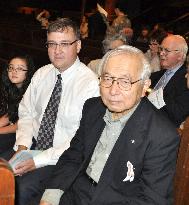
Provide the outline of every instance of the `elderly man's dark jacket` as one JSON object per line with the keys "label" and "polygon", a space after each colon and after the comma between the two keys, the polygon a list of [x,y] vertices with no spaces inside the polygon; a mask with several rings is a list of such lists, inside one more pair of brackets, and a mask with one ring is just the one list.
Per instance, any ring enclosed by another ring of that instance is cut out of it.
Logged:
{"label": "elderly man's dark jacket", "polygon": [[[166,118],[145,98],[144,98],[126,124],[119,137],[106,163],[92,199],[90,205],[138,205],[167,205],[172,203],[173,176],[175,171],[175,167],[177,154],[177,148],[180,141],[175,128],[170,121]],[[56,166],[55,172],[51,184],[49,181],[48,189],[62,189],[67,193],[79,176],[85,173],[96,145],[105,126],[103,118],[105,114],[106,109],[100,97],[87,100],[83,109],[83,114],[78,131],[72,140],[70,148],[61,156]],[[127,175],[127,161],[133,165],[134,177],[134,181],[123,181]]]}
{"label": "elderly man's dark jacket", "polygon": [[[169,81],[167,85],[165,87],[163,91],[163,95],[164,99],[166,105],[165,106],[161,108],[161,111],[178,127],[186,118],[189,114],[189,90],[187,87],[187,82],[185,76],[186,72],[186,68],[187,67],[183,66],[179,68]],[[157,72],[151,74],[152,85],[152,89],[154,87],[166,70],[162,70]]]}

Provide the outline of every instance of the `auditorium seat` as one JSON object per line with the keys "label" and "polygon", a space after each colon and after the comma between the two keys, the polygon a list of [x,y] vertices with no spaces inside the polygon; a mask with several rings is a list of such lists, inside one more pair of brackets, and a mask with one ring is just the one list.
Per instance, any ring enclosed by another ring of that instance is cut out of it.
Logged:
{"label": "auditorium seat", "polygon": [[0,205],[14,205],[15,197],[15,184],[14,175],[9,165],[5,160],[1,159],[0,160]]}

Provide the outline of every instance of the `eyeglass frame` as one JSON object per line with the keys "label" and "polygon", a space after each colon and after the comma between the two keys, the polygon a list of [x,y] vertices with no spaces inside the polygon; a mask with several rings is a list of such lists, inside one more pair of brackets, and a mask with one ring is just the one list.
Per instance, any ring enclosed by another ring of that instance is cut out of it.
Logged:
{"label": "eyeglass frame", "polygon": [[8,66],[7,69],[8,72],[14,72],[12,71],[20,72],[24,71],[22,72],[27,71],[29,70],[27,69],[25,69],[21,67],[16,67],[16,68]]}
{"label": "eyeglass frame", "polygon": [[167,55],[172,52],[178,52],[181,50],[178,49],[170,50],[167,48],[162,47],[164,46],[159,46],[158,49],[159,53],[162,52],[163,52]]}
{"label": "eyeglass frame", "polygon": [[[115,82],[117,82],[118,87],[122,90],[124,91],[128,91],[131,90],[133,84],[134,84],[142,80],[142,78],[139,79],[135,81],[131,81],[128,79],[129,82],[127,83],[131,86],[128,86],[128,89],[122,89],[125,87],[123,86],[120,87],[120,83],[119,80],[121,80],[125,79],[126,80],[125,78],[119,78],[110,76],[106,76],[102,75],[100,76],[98,77],[100,78],[98,78],[100,82],[99,85],[106,88],[110,88],[113,84]],[[101,84],[102,80],[103,77],[107,77],[112,79],[111,84],[110,86],[104,86]]]}
{"label": "eyeglass frame", "polygon": [[159,44],[157,43],[151,42],[150,41],[149,46],[158,46],[159,49]]}
{"label": "eyeglass frame", "polygon": [[[79,40],[77,39],[71,42],[63,42],[59,43],[51,42],[46,42],[45,45],[47,48],[56,49],[58,45],[59,46],[60,46],[61,49],[66,48],[67,48],[72,45]],[[49,46],[50,43],[52,47]]]}

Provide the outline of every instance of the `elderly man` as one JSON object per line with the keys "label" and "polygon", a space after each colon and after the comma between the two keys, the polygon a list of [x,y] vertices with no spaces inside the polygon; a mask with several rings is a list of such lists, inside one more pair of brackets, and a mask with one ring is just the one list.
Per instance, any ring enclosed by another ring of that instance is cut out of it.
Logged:
{"label": "elderly man", "polygon": [[100,85],[101,98],[94,98],[87,100],[84,106],[80,126],[75,135],[68,150],[61,156],[56,166],[56,170],[51,178],[48,182],[47,188],[41,200],[40,205],[85,205],[89,204],[94,205],[133,204],[148,205],[146,204],[167,205],[173,203],[172,199],[173,181],[179,141],[175,128],[170,121],[161,114],[144,96],[150,84],[150,67],[142,52],[136,48],[129,46],[123,46],[108,52],[103,58],[101,70]]}
{"label": "elderly man", "polygon": [[185,79],[186,72],[186,68],[184,65],[184,61],[185,61],[188,48],[187,44],[185,40],[182,36],[176,35],[170,35],[163,40],[159,49],[160,53],[160,63],[163,70],[153,73],[151,77],[152,82],[152,86],[156,92],[159,99],[161,98],[163,102],[159,107],[164,114],[178,127],[185,119],[189,114],[189,91],[187,88],[186,77]]}
{"label": "elderly man", "polygon": [[[82,113],[83,104],[87,99],[95,96],[99,96],[99,81],[93,72],[81,62],[77,56],[81,48],[80,34],[78,26],[71,19],[57,19],[49,25],[47,32],[47,46],[49,58],[52,64],[47,65],[39,69],[35,74],[19,106],[19,117],[18,128],[16,135],[15,151],[17,152],[16,159],[21,162],[14,165],[14,172],[17,177],[18,188],[16,197],[19,205],[27,205],[33,196],[34,198],[37,191],[42,185],[43,180],[49,176],[62,153],[69,147],[71,140],[79,126]],[[28,153],[34,153],[33,158],[28,158],[22,150],[32,150],[36,150]],[[11,159],[12,163],[15,157]]]}

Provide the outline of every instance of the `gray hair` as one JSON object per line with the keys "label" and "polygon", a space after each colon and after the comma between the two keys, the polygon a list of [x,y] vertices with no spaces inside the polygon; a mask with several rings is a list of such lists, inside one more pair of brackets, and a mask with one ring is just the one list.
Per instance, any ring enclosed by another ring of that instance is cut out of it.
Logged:
{"label": "gray hair", "polygon": [[103,50],[104,54],[108,52],[110,49],[111,43],[117,40],[119,40],[123,42],[123,44],[125,44],[126,46],[127,42],[125,35],[118,33],[116,34],[110,35],[110,34],[106,36],[104,40],[102,42],[103,46]]}
{"label": "gray hair", "polygon": [[59,18],[49,24],[47,31],[47,35],[48,34],[52,32],[62,32],[67,29],[70,28],[72,28],[74,33],[75,33],[76,39],[79,40],[80,38],[80,30],[78,26],[75,22],[68,18]]}
{"label": "gray hair", "polygon": [[180,40],[180,44],[179,45],[181,52],[183,52],[184,56],[183,57],[183,61],[185,61],[188,50],[188,46],[186,40],[184,39],[185,38],[180,35],[174,35],[174,37]]}
{"label": "gray hair", "polygon": [[134,47],[127,45],[123,45],[106,53],[102,59],[99,66],[98,74],[99,76],[103,74],[104,72],[105,67],[109,58],[116,55],[123,54],[128,54],[134,56],[135,56],[140,60],[142,68],[141,69],[140,77],[143,82],[148,79],[150,78],[151,73],[151,69],[150,65],[148,61],[144,55],[142,51]]}

